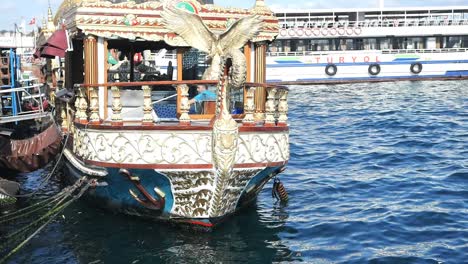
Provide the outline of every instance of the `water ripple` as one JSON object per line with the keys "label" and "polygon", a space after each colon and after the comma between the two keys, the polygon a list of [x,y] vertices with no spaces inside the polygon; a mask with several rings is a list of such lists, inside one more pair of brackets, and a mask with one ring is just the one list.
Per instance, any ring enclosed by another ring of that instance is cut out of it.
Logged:
{"label": "water ripple", "polygon": [[[66,211],[65,218],[55,223],[16,256],[12,263],[267,263],[275,262],[334,263],[465,263],[468,258],[468,91],[468,81],[412,82],[303,86],[291,86],[289,102],[291,127],[291,158],[288,168],[280,177],[289,193],[290,199],[285,205],[271,199],[271,183],[260,194],[256,205],[240,212],[211,234],[197,234],[133,218],[111,215],[80,202]],[[61,185],[56,181],[45,193],[55,193]]]}

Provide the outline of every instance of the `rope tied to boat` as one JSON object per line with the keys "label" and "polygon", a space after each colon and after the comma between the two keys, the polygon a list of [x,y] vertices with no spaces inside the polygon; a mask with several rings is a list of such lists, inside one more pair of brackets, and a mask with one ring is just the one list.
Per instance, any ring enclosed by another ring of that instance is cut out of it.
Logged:
{"label": "rope tied to boat", "polygon": [[[0,235],[1,244],[0,245],[0,254],[5,256],[0,259],[0,263],[5,263],[11,256],[17,252],[45,227],[50,223],[67,207],[82,196],[89,188],[94,186],[96,183],[95,179],[88,179],[87,177],[83,176],[72,185],[65,188],[59,193],[45,200],[22,209],[0,217],[0,227],[4,227],[6,226],[1,224],[4,223],[27,218],[28,219],[35,219],[24,226],[4,235]],[[11,249],[8,254],[2,254],[7,252],[10,248]],[[42,215],[38,212],[43,212]],[[47,210],[45,213],[42,211]],[[13,247],[10,245],[16,245]],[[38,215],[35,217],[31,216]]]}

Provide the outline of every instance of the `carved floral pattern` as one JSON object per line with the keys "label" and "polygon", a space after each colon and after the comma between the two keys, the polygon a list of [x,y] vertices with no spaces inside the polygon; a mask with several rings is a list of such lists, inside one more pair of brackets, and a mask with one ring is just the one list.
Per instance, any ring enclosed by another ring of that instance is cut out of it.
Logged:
{"label": "carved floral pattern", "polygon": [[[102,131],[90,129],[82,129],[76,128],[73,147],[76,154],[84,159],[102,162],[115,163],[154,164],[212,164],[211,132],[178,132],[148,131],[130,132]],[[235,157],[235,164],[281,162],[289,160],[289,137],[288,132],[256,134],[250,133],[239,133],[238,145]]]}
{"label": "carved floral pattern", "polygon": [[216,210],[219,215],[225,215],[234,211],[241,194],[247,184],[260,170],[246,169],[248,170],[236,170],[232,171],[230,179],[226,181],[223,187],[223,195],[218,198],[215,194],[216,190],[215,186],[218,179],[214,171],[193,171],[189,172],[183,171],[169,171],[164,173],[170,180],[172,184],[172,192],[174,196],[174,202],[171,213],[176,216],[192,218],[204,218],[211,217],[210,211]]}

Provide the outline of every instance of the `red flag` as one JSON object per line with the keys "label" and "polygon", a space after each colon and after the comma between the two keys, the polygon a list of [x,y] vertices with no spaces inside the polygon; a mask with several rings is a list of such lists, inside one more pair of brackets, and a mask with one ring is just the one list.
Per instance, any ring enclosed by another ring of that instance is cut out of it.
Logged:
{"label": "red flag", "polygon": [[35,18],[32,18],[29,23],[29,25],[31,25],[35,24]]}

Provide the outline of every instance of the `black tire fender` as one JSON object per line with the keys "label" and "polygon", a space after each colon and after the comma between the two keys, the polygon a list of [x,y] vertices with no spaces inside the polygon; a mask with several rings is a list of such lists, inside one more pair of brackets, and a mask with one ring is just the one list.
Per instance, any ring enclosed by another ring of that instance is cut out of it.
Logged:
{"label": "black tire fender", "polygon": [[368,73],[373,76],[375,76],[379,74],[381,70],[381,68],[379,64],[373,63],[374,64],[370,64],[368,68]]}
{"label": "black tire fender", "polygon": [[337,66],[334,64],[328,64],[325,68],[325,72],[328,76],[332,76],[336,75],[337,71]]}
{"label": "black tire fender", "polygon": [[415,74],[419,74],[422,70],[423,67],[421,63],[420,62],[416,62],[411,64],[410,69],[411,73]]}

